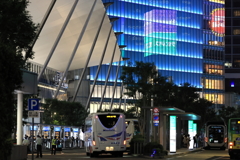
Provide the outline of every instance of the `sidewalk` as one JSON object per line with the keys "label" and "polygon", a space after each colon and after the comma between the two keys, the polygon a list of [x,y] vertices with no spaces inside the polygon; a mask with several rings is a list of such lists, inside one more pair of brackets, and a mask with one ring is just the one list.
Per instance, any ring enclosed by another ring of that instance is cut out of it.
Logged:
{"label": "sidewalk", "polygon": [[181,148],[176,150],[176,153],[172,153],[168,152],[168,154],[169,155],[165,156],[165,158],[177,156],[187,154],[192,152],[196,152],[202,150],[202,147],[198,148],[195,148],[191,150],[190,150],[186,148]]}

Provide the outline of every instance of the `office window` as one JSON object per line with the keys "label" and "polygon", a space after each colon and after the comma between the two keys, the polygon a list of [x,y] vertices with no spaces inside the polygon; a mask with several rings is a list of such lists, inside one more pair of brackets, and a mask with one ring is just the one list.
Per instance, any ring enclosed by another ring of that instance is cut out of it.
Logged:
{"label": "office window", "polygon": [[234,35],[239,35],[240,33],[240,29],[234,29],[233,32]]}
{"label": "office window", "polygon": [[234,16],[237,16],[235,17],[240,16],[240,10],[234,10]]}

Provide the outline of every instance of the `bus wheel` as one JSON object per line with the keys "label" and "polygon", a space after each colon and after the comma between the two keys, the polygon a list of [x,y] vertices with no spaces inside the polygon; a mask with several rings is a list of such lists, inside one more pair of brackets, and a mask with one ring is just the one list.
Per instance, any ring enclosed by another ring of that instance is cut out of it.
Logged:
{"label": "bus wheel", "polygon": [[94,152],[90,154],[90,157],[97,157],[98,155],[98,153],[94,153]]}
{"label": "bus wheel", "polygon": [[123,152],[118,152],[118,157],[123,157]]}
{"label": "bus wheel", "polygon": [[230,154],[230,159],[234,159],[235,158],[233,154]]}

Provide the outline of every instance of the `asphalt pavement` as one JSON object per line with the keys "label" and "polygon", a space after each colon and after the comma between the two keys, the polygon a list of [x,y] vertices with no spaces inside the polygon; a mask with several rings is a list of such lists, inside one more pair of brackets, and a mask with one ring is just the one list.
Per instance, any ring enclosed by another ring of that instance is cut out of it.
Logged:
{"label": "asphalt pavement", "polygon": [[[63,149],[62,153],[59,151],[56,152],[56,155],[51,155],[51,151],[48,149],[43,149],[43,153],[42,158],[36,158],[37,154],[35,152],[33,156],[31,155],[33,154],[28,154],[27,160],[36,160],[40,159],[47,160],[67,160],[84,159],[88,159],[89,157],[90,156],[86,156],[85,149],[83,148],[72,148],[68,149]],[[191,150],[190,150],[186,148],[179,148],[181,149],[177,149],[175,153],[172,153],[168,152],[168,155],[161,158],[167,158],[177,156],[184,154],[186,154],[198,151],[203,149],[201,148],[195,148]],[[148,158],[152,158],[151,156],[133,155],[129,155],[126,153],[125,152],[123,157],[127,159],[133,159],[137,158],[139,159],[140,157],[148,159]],[[105,155],[105,156],[109,157],[111,155]],[[103,157],[104,159],[104,155],[101,155]]]}

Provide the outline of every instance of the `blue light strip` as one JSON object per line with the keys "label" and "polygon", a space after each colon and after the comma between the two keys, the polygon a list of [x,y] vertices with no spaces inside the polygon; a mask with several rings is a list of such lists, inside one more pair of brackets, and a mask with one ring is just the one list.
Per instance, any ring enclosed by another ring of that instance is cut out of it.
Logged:
{"label": "blue light strip", "polygon": [[[176,40],[180,42],[186,42],[198,44],[203,44],[203,42],[199,42],[190,40],[182,40],[177,38],[175,39],[166,37],[163,39]],[[138,36],[146,37],[144,34],[137,34],[129,32],[124,32],[126,36],[127,35]],[[148,37],[159,38],[161,37],[153,36],[148,36]]]}
{"label": "blue light strip", "polygon": [[[161,54],[157,52],[148,52],[151,53],[156,53],[158,55],[166,55],[170,56],[185,57],[190,58],[203,59],[203,57],[197,56],[182,55],[177,55],[177,53],[175,54],[171,54],[167,53],[163,54],[161,52]],[[133,51],[145,53],[146,51],[139,50],[135,49],[137,50],[133,49],[129,49],[125,48],[127,49],[124,48],[123,50],[128,51]]]}
{"label": "blue light strip", "polygon": [[[126,16],[113,13],[108,13],[109,16],[113,16],[116,17],[114,16],[124,18],[130,19],[137,20],[147,21],[145,19],[141,18],[134,18],[131,16]],[[201,26],[195,26],[191,25],[191,27],[189,24],[187,25],[175,24],[178,26],[184,27],[197,29],[201,29]],[[153,21],[151,22],[155,22],[157,21]],[[165,24],[167,24],[166,22]]]}
{"label": "blue light strip", "polygon": [[159,4],[159,6],[148,3],[142,3],[144,2],[140,3],[142,2],[137,2],[137,0],[118,0],[124,2],[128,2],[138,4],[149,6],[162,8],[166,9],[170,9],[174,10],[181,11],[189,13],[199,14],[202,15],[203,13],[202,12],[192,11],[193,12],[189,11],[189,9],[183,10],[182,10],[176,7],[171,7],[169,6],[167,7],[163,5],[161,7]]}

